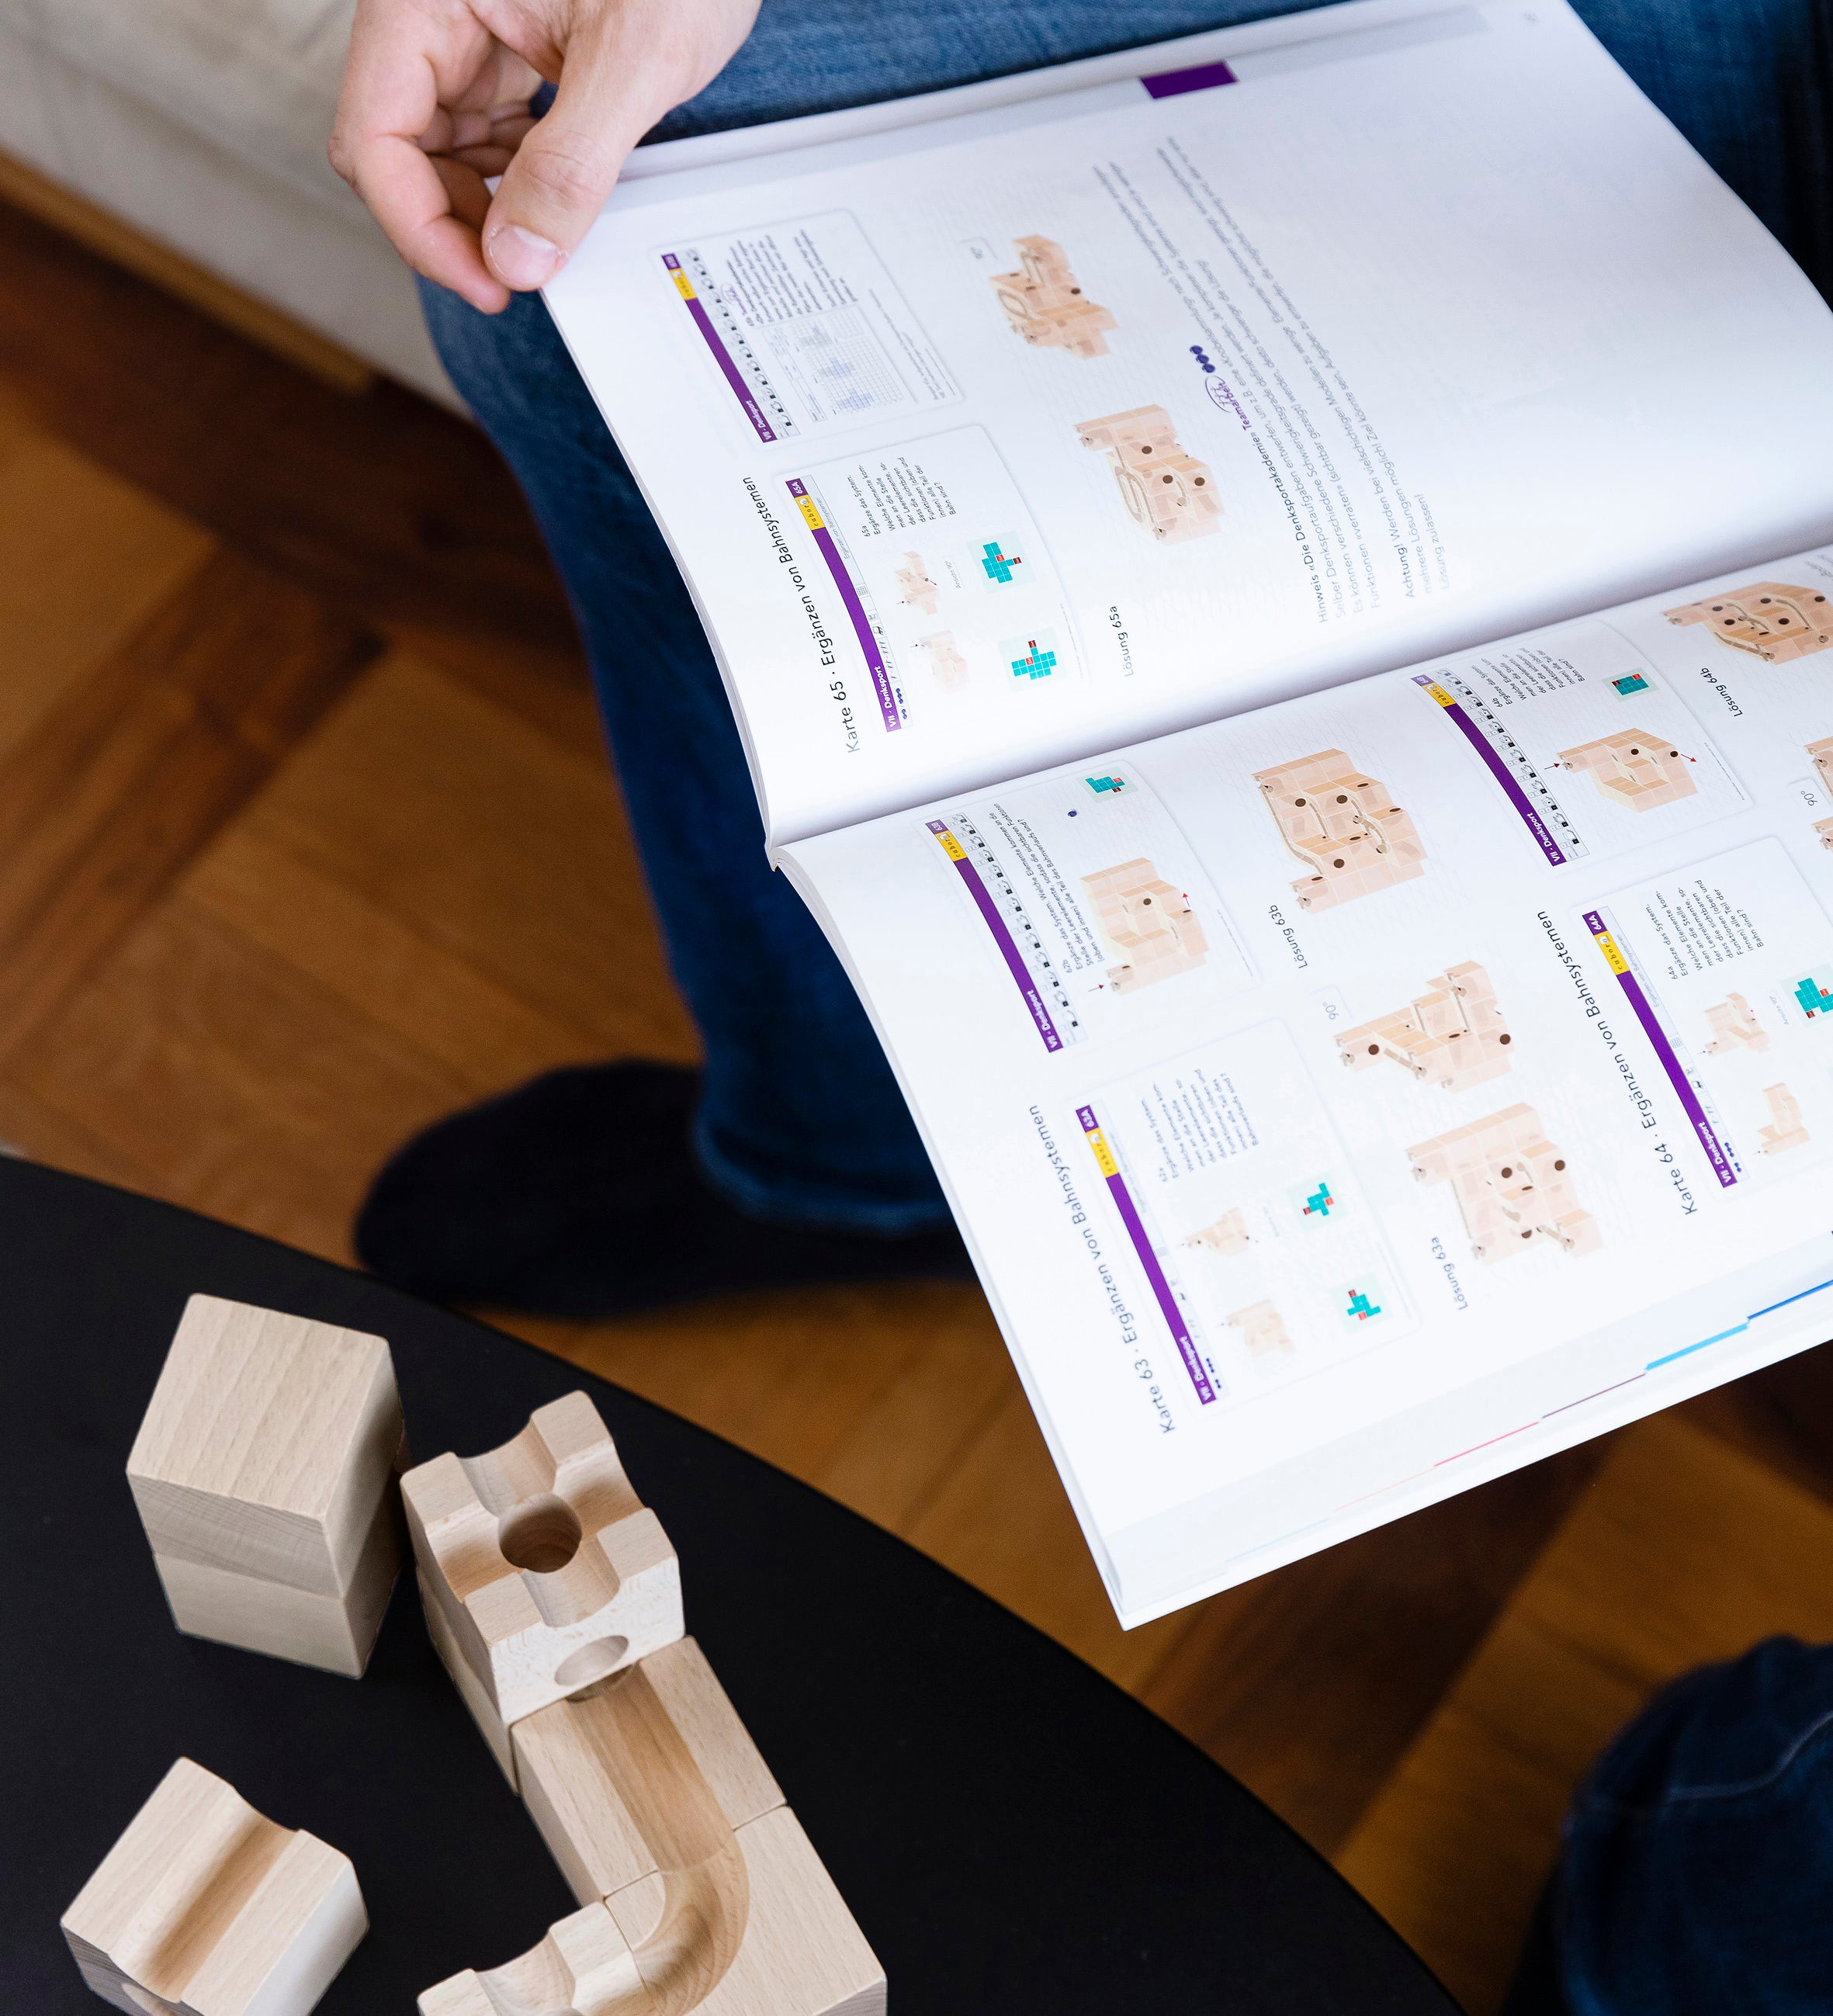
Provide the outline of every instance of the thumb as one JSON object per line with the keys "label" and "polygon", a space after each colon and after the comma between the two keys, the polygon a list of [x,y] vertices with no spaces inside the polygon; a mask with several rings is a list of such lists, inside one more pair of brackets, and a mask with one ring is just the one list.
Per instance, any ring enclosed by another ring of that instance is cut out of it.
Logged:
{"label": "thumb", "polygon": [[484,260],[495,276],[513,291],[539,288],[558,272],[600,212],[629,151],[660,113],[648,110],[639,68],[619,59],[609,34],[576,36],[566,50],[555,102],[523,140],[502,177],[485,218],[481,237]]}

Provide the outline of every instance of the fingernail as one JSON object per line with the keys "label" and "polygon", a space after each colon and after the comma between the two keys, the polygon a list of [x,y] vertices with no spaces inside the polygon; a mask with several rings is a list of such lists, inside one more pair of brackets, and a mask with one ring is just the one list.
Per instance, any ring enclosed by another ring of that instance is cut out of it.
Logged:
{"label": "fingernail", "polygon": [[485,248],[487,261],[499,278],[507,286],[517,289],[537,288],[550,279],[561,261],[560,249],[550,241],[518,225],[506,223],[492,236]]}

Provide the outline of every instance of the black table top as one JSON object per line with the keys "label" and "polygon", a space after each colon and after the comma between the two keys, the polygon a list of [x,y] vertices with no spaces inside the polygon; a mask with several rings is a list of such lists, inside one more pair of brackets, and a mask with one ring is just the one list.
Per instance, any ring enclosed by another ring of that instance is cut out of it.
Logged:
{"label": "black table top", "polygon": [[175,1756],[191,1755],[282,1825],[307,1827],[353,1858],[373,1928],[320,2007],[326,2016],[412,2010],[416,1993],[464,1966],[495,1967],[531,1946],[574,1902],[436,1661],[405,1575],[361,1683],[181,1636],[172,1628],[124,1478],[124,1462],[186,1296],[198,1290],[382,1334],[391,1344],[415,1458],[495,1447],[538,1406],[582,1386],[601,1409],[641,1497],[657,1511],[681,1557],[688,1622],[888,1972],[895,2012],[1225,2011],[1238,2016],[1455,2016],[1454,2006],[1388,1927],[1285,1825],[1173,1730],[1066,1651],[894,1537],[722,1440],[535,1349],[352,1273],[169,1207],[20,1162],[0,1162],[0,1364],[6,1553],[0,1580],[0,2007],[43,2016],[94,2010],[58,1931],[59,1916]]}

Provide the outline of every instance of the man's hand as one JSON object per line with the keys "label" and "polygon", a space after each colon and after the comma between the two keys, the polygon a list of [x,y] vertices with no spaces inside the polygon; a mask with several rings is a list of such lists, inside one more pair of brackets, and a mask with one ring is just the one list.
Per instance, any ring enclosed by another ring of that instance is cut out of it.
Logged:
{"label": "man's hand", "polygon": [[[759,0],[359,0],[329,157],[334,167],[358,192],[410,265],[488,313],[502,310],[512,292],[542,286],[571,254],[608,197],[628,152],[662,114],[706,86],[748,35]],[[528,99],[540,78],[558,85],[553,108],[538,123],[530,119]],[[484,178],[503,176],[493,199]]]}

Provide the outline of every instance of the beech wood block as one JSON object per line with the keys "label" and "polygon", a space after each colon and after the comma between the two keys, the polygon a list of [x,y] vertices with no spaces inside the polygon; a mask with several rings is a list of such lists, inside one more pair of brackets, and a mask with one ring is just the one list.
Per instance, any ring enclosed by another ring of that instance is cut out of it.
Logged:
{"label": "beech wood block", "polygon": [[368,1929],[355,1871],[348,1858],[306,1831],[290,1831],[257,1813],[225,1782],[187,1759],[179,1758],[63,1915],[61,1927],[86,1983],[103,2000],[135,2016],[304,2016],[315,2006]]}
{"label": "beech wood block", "polygon": [[356,1676],[362,1672],[402,1560],[391,1479],[405,1459],[402,1410],[388,1347],[382,1338],[207,1295],[190,1298],[128,1462],[128,1479],[179,1629]]}
{"label": "beech wood block", "polygon": [[578,1391],[535,1410],[524,1431],[499,1449],[469,1460],[446,1453],[409,1472],[402,1481],[402,1499],[424,1591],[444,1629],[434,1633],[455,1673],[466,1666],[478,1687],[459,1686],[476,1713],[479,1690],[491,1712],[484,1730],[502,1755],[495,1726],[506,1727],[681,1637],[683,1628],[679,1563],[656,1516],[639,1504],[596,1406]]}
{"label": "beech wood block", "polygon": [[584,1910],[554,1927],[540,1946],[493,1972],[459,1974],[420,1997],[421,2016],[874,2016],[885,2007],[884,1974],[695,1641],[686,1638],[519,1722],[507,1733],[528,1807]]}

